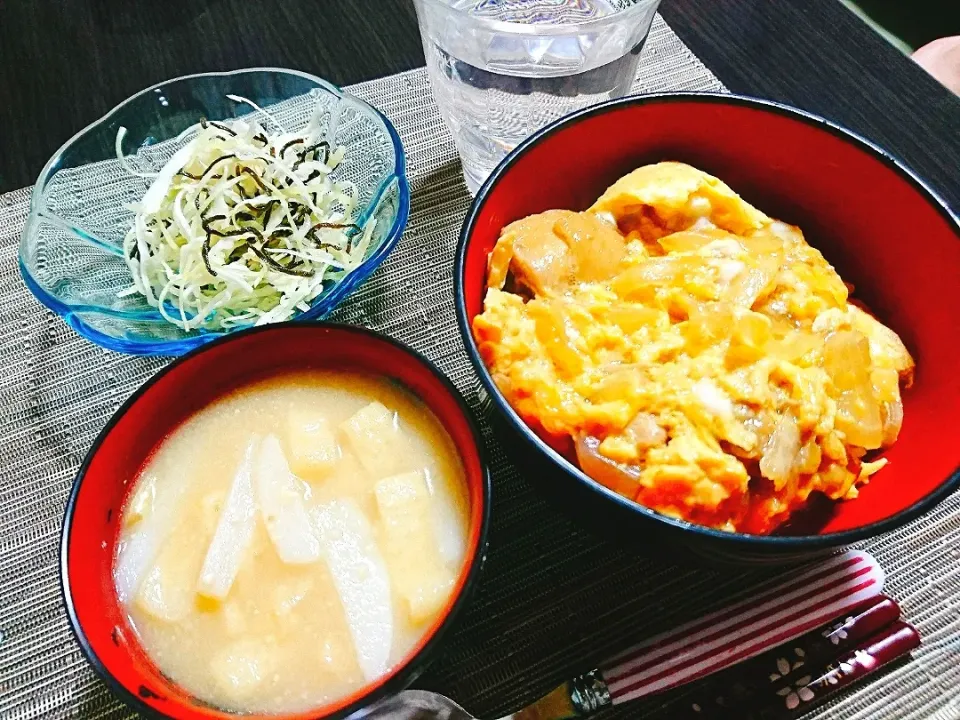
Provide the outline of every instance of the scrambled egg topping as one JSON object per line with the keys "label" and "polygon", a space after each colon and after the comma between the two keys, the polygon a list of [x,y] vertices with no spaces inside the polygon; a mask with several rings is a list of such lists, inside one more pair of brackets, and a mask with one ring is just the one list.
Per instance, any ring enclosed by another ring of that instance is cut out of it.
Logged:
{"label": "scrambled egg topping", "polygon": [[848,288],[820,252],[808,245],[799,229],[770,218],[741,199],[725,183],[688,165],[666,162],[637,169],[611,186],[586,213],[554,209],[507,225],[490,256],[484,310],[472,323],[480,351],[500,390],[529,425],[591,477],[623,495],[665,514],[732,531],[766,533],[775,529],[815,491],[834,499],[849,498],[886,461],[864,462],[865,453],[894,443],[902,423],[901,387],[910,385],[914,363],[898,336],[848,299]]}

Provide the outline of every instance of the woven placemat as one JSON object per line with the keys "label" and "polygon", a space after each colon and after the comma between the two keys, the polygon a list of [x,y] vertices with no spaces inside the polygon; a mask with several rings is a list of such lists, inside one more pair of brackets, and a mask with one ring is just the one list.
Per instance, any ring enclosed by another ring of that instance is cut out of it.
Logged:
{"label": "woven placemat", "polygon": [[[84,453],[113,410],[167,360],[128,357],[102,350],[80,339],[27,292],[17,272],[17,245],[28,211],[29,188],[0,196],[0,718],[132,718],[89,669],[68,629],[58,584],[58,540],[66,496]],[[680,569],[594,539],[544,503],[513,469],[488,435],[495,480],[490,556],[477,595],[444,650],[418,684],[451,695],[480,716],[497,717],[528,702],[628,644],[718,608],[770,579],[769,572]],[[350,90],[381,108],[395,124],[406,146],[413,197],[411,220],[398,249],[333,319],[370,326],[408,342],[438,363],[476,408],[477,386],[455,328],[451,275],[452,259],[458,231],[469,202],[452,141],[441,121],[423,69],[358,85]],[[810,717],[960,719],[960,497],[953,497],[925,519],[866,545],[888,572],[888,589],[926,638],[912,660],[884,674]],[[658,17],[643,55],[636,91],[723,90],[722,86]],[[623,706],[599,716],[604,719],[671,716],[662,698]]]}

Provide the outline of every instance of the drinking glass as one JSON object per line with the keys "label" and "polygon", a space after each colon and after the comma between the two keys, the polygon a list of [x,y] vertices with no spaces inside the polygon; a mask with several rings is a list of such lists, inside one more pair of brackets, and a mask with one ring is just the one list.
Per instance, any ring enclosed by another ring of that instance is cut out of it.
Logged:
{"label": "drinking glass", "polygon": [[524,138],[555,119],[574,110],[628,93],[635,78],[639,56],[660,0],[415,0],[430,82],[441,113],[457,144],[468,189],[474,194],[493,169]]}

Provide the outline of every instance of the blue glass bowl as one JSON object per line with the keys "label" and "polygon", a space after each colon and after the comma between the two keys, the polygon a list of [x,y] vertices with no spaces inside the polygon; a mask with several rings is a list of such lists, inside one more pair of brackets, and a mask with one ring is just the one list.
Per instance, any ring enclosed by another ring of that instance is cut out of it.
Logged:
{"label": "blue glass bowl", "polygon": [[297,319],[322,318],[373,272],[399,240],[409,213],[409,189],[405,174],[405,158],[400,138],[391,123],[376,109],[319,78],[296,71],[262,68],[231,72],[191,75],[160,83],[129,98],[64,144],[46,164],[33,191],[30,214],[20,246],[19,263],[26,285],[44,305],[61,315],[77,333],[97,344],[121,352],[146,355],[179,355],[230,331],[182,330],[166,320],[138,294],[118,298],[118,292],[132,285],[122,251],[123,239],[134,218],[127,205],[141,200],[151,181],[131,175],[119,167],[115,147],[119,127],[127,128],[122,147],[129,163],[145,171],[157,171],[185,141],[176,138],[202,117],[212,121],[236,118],[254,112],[250,106],[227,99],[228,93],[244,97],[266,109],[293,133],[305,126],[318,102],[324,106],[322,122],[334,142],[347,146],[348,154],[333,176],[354,181],[358,191],[359,225],[376,216],[377,224],[365,261],[349,275],[331,282]]}

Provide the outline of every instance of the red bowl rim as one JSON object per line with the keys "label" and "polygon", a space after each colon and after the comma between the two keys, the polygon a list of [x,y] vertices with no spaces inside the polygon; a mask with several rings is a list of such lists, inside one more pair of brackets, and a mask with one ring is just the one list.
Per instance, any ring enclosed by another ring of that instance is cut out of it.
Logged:
{"label": "red bowl rim", "polygon": [[847,530],[819,535],[780,536],[734,533],[711,528],[661,514],[620,495],[592,479],[543,441],[517,414],[500,392],[483,362],[471,332],[464,294],[467,251],[476,221],[494,187],[522,155],[549,136],[583,120],[625,107],[677,102],[701,102],[705,104],[725,104],[755,109],[788,117],[827,132],[857,147],[878,159],[916,189],[953,228],[960,242],[960,219],[934,190],[900,160],[870,140],[830,120],[779,102],[742,95],[716,92],[670,92],[612,99],[569,114],[536,132],[518,145],[494,170],[478,191],[463,222],[455,255],[454,288],[457,321],[463,345],[483,386],[500,413],[535,452],[543,454],[560,470],[597,494],[629,511],[673,529],[701,535],[733,551],[760,548],[800,551],[844,546],[893,530],[926,513],[960,487],[960,465],[931,493],[886,519]]}
{"label": "red bowl rim", "polygon": [[[439,626],[418,652],[395,670],[392,675],[350,704],[326,715],[317,715],[317,720],[333,720],[345,717],[409,686],[424,670],[429,657],[435,654],[443,638],[455,622],[475,590],[486,559],[492,497],[492,482],[485,444],[475,417],[460,392],[437,366],[417,350],[382,333],[360,326],[322,321],[289,321],[237,331],[202,345],[175,359],[144,382],[113,414],[92,444],[76,474],[66,506],[61,532],[60,549],[60,587],[71,630],[87,660],[99,676],[124,703],[146,717],[169,720],[174,718],[151,707],[117,680],[96,654],[88,640],[76,613],[71,592],[68,565],[69,547],[72,523],[79,491],[89,466],[105,439],[119,421],[147,390],[173,369],[218,346],[261,333],[281,332],[291,328],[314,328],[361,335],[376,343],[388,344],[410,356],[437,379],[448,394],[454,399],[472,434],[481,471],[481,494],[482,504],[478,540],[460,591]],[[277,720],[282,720],[288,714],[276,714]]]}

